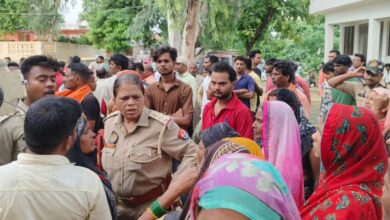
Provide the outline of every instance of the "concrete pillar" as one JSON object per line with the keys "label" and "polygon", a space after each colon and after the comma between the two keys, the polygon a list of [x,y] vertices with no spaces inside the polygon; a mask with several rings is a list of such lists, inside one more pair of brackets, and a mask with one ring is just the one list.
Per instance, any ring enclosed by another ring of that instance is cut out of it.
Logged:
{"label": "concrete pillar", "polygon": [[360,32],[359,28],[359,24],[355,24],[354,27],[354,39],[353,54],[358,53],[362,53],[362,51],[359,51],[359,39],[360,37],[359,32]]}
{"label": "concrete pillar", "polygon": [[345,54],[344,48],[345,36],[345,25],[340,25],[340,33],[339,42],[339,46],[338,50],[339,50],[341,54]]}
{"label": "concrete pillar", "polygon": [[382,47],[382,56],[380,58],[382,61],[388,57],[388,49],[387,49],[389,46],[389,40],[388,40],[390,37],[389,35],[390,21],[386,21],[384,22],[383,35],[381,36],[383,40]]}
{"label": "concrete pillar", "polygon": [[367,60],[375,59],[379,59],[380,55],[379,57],[380,37],[381,39],[380,32],[380,27],[381,22],[375,19],[370,18],[372,19],[369,20],[368,35],[368,41],[367,56]]}
{"label": "concrete pillar", "polygon": [[324,61],[325,63],[328,59],[328,52],[333,49],[334,35],[334,25],[326,23],[325,24],[325,46],[324,57]]}

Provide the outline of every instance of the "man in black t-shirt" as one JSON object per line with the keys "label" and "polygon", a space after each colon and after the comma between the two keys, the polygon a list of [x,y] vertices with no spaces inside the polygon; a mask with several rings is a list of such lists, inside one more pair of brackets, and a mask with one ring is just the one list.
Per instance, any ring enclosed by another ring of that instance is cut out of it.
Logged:
{"label": "man in black t-shirt", "polygon": [[261,51],[259,50],[253,50],[248,54],[250,60],[251,58],[252,66],[252,71],[253,71],[261,78],[262,71],[258,68],[257,67],[261,62],[262,61],[261,56]]}
{"label": "man in black t-shirt", "polygon": [[93,94],[91,89],[89,85],[89,80],[92,75],[90,71],[87,66],[81,63],[73,63],[68,66],[68,70],[65,72],[64,83],[66,90],[61,92],[57,93],[57,96],[62,96],[74,99],[80,103],[82,107],[83,112],[86,116],[88,121],[89,128],[96,133],[102,126],[102,122],[100,116],[100,109],[99,102]]}

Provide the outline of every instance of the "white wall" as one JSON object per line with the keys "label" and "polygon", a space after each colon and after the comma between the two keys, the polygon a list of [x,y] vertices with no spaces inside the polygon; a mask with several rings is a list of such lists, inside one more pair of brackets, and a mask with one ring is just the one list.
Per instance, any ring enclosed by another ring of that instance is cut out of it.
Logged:
{"label": "white wall", "polygon": [[357,5],[351,6],[347,8],[340,10],[334,9],[336,10],[329,11],[325,14],[326,16],[326,23],[331,24],[339,24],[355,22],[363,21],[367,21],[370,19],[383,19],[390,18],[390,0],[376,0],[374,1],[368,1],[369,4]]}
{"label": "white wall", "polygon": [[[390,0],[316,0],[312,0],[310,8],[312,13],[325,15],[325,28],[326,32],[325,37],[325,51],[332,49],[333,41],[333,25],[339,25],[343,26],[348,25],[355,25],[355,30],[359,24],[367,23],[369,26],[367,56],[368,59],[378,59],[381,55],[381,59],[386,62],[390,62],[390,56],[386,56],[385,52],[387,52],[387,29],[385,24],[384,33],[381,37],[380,35],[380,22],[390,20]],[[380,38],[384,39],[382,47],[382,53],[380,54],[379,46]],[[354,42],[354,52],[359,52],[356,50],[358,42]],[[357,36],[355,32],[355,40],[358,40]],[[342,46],[342,39],[340,42],[340,46]]]}
{"label": "white wall", "polygon": [[333,10],[337,8],[340,9],[351,6],[352,5],[357,4],[368,1],[373,1],[371,0],[311,0],[310,9],[310,13],[313,14],[321,14],[325,13],[330,10]]}

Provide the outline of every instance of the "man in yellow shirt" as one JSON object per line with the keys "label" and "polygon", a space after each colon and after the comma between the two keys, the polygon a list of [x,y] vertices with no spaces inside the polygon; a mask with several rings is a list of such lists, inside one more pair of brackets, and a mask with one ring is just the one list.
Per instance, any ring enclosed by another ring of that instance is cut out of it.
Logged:
{"label": "man in yellow shirt", "polygon": [[254,95],[250,100],[250,109],[255,115],[258,105],[260,104],[259,99],[259,98],[262,94],[263,91],[261,87],[261,80],[259,76],[255,71],[251,70],[252,66],[252,64],[251,60],[247,58],[245,62],[246,63],[246,67],[245,71],[253,80],[255,84],[255,91]]}

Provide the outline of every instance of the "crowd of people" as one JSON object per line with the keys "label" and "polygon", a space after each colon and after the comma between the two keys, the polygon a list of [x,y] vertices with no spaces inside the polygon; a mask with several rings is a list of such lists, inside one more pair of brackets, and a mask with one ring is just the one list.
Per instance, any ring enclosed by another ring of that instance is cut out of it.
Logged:
{"label": "crowd of people", "polygon": [[[367,62],[363,54],[355,54],[352,58],[335,50],[329,51],[329,61],[321,66],[318,83],[311,83],[315,79],[311,75],[309,84],[298,74],[299,66],[290,60],[271,58],[263,62],[260,50],[252,50],[248,56],[235,56],[232,65],[211,54],[204,57],[202,64],[191,62],[178,55],[175,48],[165,46],[157,49],[152,56],[153,61],[134,62],[122,54],[112,54],[106,62],[102,55],[89,65],[84,64],[79,56],[71,57],[67,63],[42,55],[31,56],[15,64],[8,60],[7,70],[20,72],[27,96],[2,104],[13,106],[14,112],[0,117],[0,219],[130,219],[151,220],[194,219],[203,220],[220,219],[251,220],[270,219],[303,220],[360,219],[390,219],[390,171],[388,167],[390,144],[390,68],[377,59]],[[319,118],[311,120],[310,84],[317,84],[322,98]]]}

